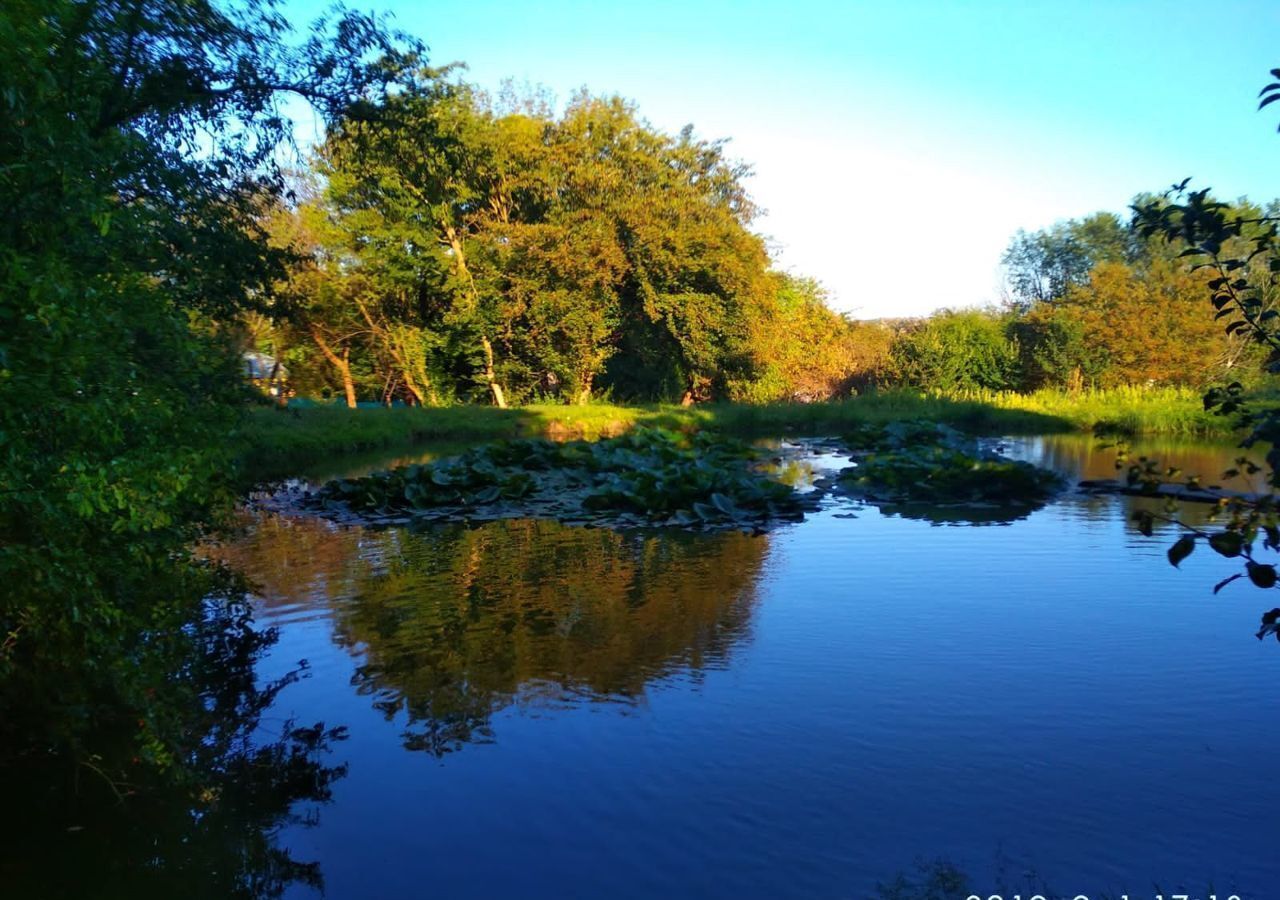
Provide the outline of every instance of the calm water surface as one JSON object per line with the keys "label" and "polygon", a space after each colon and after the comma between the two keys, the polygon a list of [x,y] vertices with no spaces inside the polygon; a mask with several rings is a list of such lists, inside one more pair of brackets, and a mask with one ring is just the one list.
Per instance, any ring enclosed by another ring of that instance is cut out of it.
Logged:
{"label": "calm water surface", "polygon": [[[985,892],[1025,885],[1028,871],[1064,894],[1154,896],[1154,886],[1276,897],[1280,726],[1274,703],[1280,647],[1252,637],[1265,602],[1253,588],[1209,592],[1232,565],[1201,550],[1175,570],[1163,559],[1172,531],[1144,539],[1127,522],[1132,500],[1069,497],[1010,523],[945,525],[844,502],[767,536],[624,533],[521,520],[423,531],[343,529],[318,520],[260,516],[242,540],[225,551],[259,583],[261,618],[282,630],[264,676],[309,659],[311,676],[281,694],[279,714],[351,728],[333,758],[350,766],[314,827],[288,831],[283,839],[299,858],[320,861],[329,897],[861,897],[920,857],[947,857]],[[1010,441],[1011,452],[1087,478],[1111,475],[1113,455],[1080,437]],[[1169,444],[1144,448],[1208,479],[1229,464],[1231,448]]]}

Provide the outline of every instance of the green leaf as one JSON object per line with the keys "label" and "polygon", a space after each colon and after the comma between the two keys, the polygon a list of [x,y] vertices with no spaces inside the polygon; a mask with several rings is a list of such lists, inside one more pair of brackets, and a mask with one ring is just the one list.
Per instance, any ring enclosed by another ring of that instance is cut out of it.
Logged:
{"label": "green leaf", "polygon": [[1195,537],[1192,535],[1184,535],[1176,542],[1171,546],[1167,552],[1167,556],[1170,562],[1173,566],[1178,567],[1181,562],[1192,553],[1195,548]]}
{"label": "green leaf", "polygon": [[474,502],[480,504],[487,504],[498,500],[501,494],[501,488],[494,486],[490,486],[476,493],[473,497]]}
{"label": "green leaf", "polygon": [[1139,510],[1133,514],[1133,519],[1137,522],[1137,527],[1140,533],[1147,537],[1151,537],[1153,533],[1153,516],[1149,511],[1143,510]]}
{"label": "green leaf", "polygon": [[1249,562],[1246,567],[1249,579],[1259,588],[1274,588],[1277,582],[1277,574],[1276,567],[1272,565]]}
{"label": "green leaf", "polygon": [[714,507],[696,500],[692,505],[693,512],[697,514],[703,521],[714,521],[722,517],[722,513]]}
{"label": "green leaf", "polygon": [[1244,543],[1243,538],[1238,532],[1221,532],[1210,536],[1209,541],[1211,548],[1224,557],[1232,558],[1240,556]]}
{"label": "green leaf", "polygon": [[714,506],[727,516],[731,517],[735,517],[739,515],[739,511],[731,499],[724,494],[716,492],[711,494],[710,500]]}
{"label": "green leaf", "polygon": [[1280,530],[1276,526],[1268,525],[1263,528],[1266,536],[1264,544],[1268,549],[1280,550]]}

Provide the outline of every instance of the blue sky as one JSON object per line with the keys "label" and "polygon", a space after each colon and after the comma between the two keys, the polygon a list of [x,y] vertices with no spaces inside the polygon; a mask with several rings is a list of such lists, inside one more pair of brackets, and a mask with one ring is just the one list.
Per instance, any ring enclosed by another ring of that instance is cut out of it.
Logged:
{"label": "blue sky", "polygon": [[[834,306],[860,317],[919,315],[937,308],[994,302],[1000,298],[1000,255],[1014,232],[1103,209],[1121,212],[1139,190],[1159,190],[1188,175],[1223,196],[1280,197],[1280,106],[1257,113],[1256,95],[1280,61],[1280,2],[1256,2],[894,2],[536,2],[368,0],[348,5],[393,13],[395,25],[426,40],[434,63],[466,61],[471,81],[494,88],[506,77],[546,85],[562,101],[577,87],[631,97],[648,120],[670,131],[690,122],[703,137],[730,138],[730,154],[754,165],[751,193],[768,212],[755,226],[771,240],[779,266],[819,278],[832,292]],[[328,4],[319,0],[285,0],[284,8],[301,28]]]}

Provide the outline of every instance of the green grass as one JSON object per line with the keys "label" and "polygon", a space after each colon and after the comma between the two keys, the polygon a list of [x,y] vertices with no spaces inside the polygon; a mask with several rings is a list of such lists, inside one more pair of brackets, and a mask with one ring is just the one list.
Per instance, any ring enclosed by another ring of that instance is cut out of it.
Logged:
{"label": "green grass", "polygon": [[968,393],[964,399],[1007,411],[1026,411],[1066,420],[1078,431],[1109,430],[1130,435],[1151,434],[1192,436],[1217,435],[1228,436],[1235,433],[1232,420],[1204,411],[1201,391],[1190,388],[1156,388],[1122,387],[1069,393],[1057,390],[1043,390],[1028,394],[988,391]]}
{"label": "green grass", "polygon": [[260,408],[251,411],[241,437],[244,443],[243,463],[254,477],[277,477],[340,455],[439,441],[480,441],[513,437],[596,438],[618,434],[637,426],[714,430],[742,436],[837,434],[857,424],[879,424],[902,419],[926,419],[985,434],[1034,434],[1092,430],[1101,426],[1130,434],[1209,435],[1230,436],[1233,432],[1229,421],[1204,413],[1199,394],[1192,390],[1127,388],[1071,394],[1049,390],[1026,395],[1004,391],[948,396],[899,391],[871,393],[846,401],[810,404],[708,404],[689,407],[670,405],[623,406],[603,403],[578,406],[543,404],[504,410],[483,406],[351,410],[330,406],[282,409]]}

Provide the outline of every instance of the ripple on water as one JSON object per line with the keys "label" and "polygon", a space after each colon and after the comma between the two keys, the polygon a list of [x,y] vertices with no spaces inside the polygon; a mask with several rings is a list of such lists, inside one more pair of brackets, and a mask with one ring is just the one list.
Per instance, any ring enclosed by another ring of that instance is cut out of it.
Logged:
{"label": "ripple on water", "polygon": [[[1163,559],[1170,532],[1144,539],[1127,522],[1134,500],[1069,497],[1007,525],[941,525],[856,504],[833,507],[769,536],[626,533],[517,521],[425,531],[344,529],[314,520],[263,519],[229,553],[258,580],[262,619],[282,627],[281,659],[311,658],[313,676],[281,697],[302,720],[343,718],[353,737],[340,751],[351,766],[315,831],[290,835],[319,857],[331,896],[358,896],[374,879],[385,896],[433,891],[460,896],[869,896],[875,883],[920,857],[949,856],[979,875],[976,890],[994,890],[994,858],[1037,868],[1059,892],[1142,894],[1153,882],[1270,891],[1279,787],[1269,778],[1280,720],[1268,714],[1280,653],[1252,639],[1260,602],[1250,589],[1209,593],[1227,563],[1197,552],[1176,571]],[[1045,441],[1022,450],[1076,472],[1101,464],[1087,445]],[[1206,466],[1230,460],[1231,449],[1197,450]]]}

